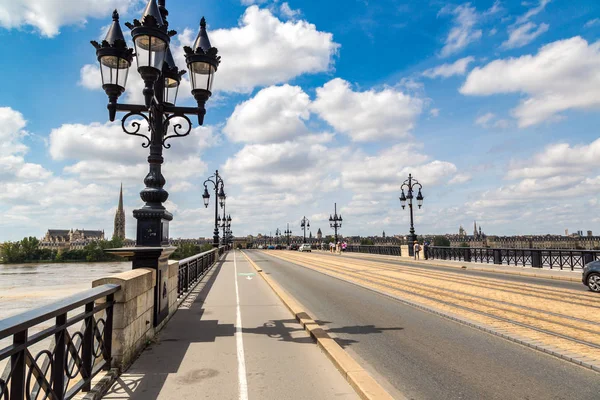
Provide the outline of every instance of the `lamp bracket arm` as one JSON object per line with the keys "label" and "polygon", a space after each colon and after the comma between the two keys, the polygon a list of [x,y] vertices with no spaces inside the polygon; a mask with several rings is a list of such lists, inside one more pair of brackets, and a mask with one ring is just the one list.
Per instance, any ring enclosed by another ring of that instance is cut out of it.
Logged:
{"label": "lamp bracket arm", "polygon": [[163,108],[164,112],[169,114],[184,115],[186,114],[191,115],[197,115],[198,113],[198,108],[196,107],[183,107],[168,105],[164,105]]}
{"label": "lamp bracket arm", "polygon": [[178,123],[173,125],[174,134],[172,135],[165,136],[162,142],[164,148],[168,149],[172,146],[170,144],[166,144],[166,141],[171,138],[180,137],[184,137],[188,135],[191,131],[192,127],[192,123],[188,117],[184,115],[172,114],[165,118],[163,124],[164,128],[164,132],[166,133],[171,119],[176,118],[181,118],[185,120],[187,125],[185,129],[181,129],[183,128],[182,124]]}
{"label": "lamp bracket arm", "polygon": [[122,128],[124,132],[130,135],[142,137],[148,141],[142,144],[142,147],[147,148],[151,145],[151,139],[147,136],[143,134],[139,133],[141,125],[138,121],[131,121],[131,129],[126,125],[126,121],[131,117],[136,116],[142,117],[148,124],[148,131],[150,131],[150,121],[147,116],[140,112],[133,112],[133,111],[126,114],[121,120],[122,124]]}
{"label": "lamp bracket arm", "polygon": [[134,113],[141,113],[146,112],[148,111],[147,107],[142,105],[128,104],[117,103],[115,106],[117,111],[127,112]]}
{"label": "lamp bracket arm", "polygon": [[216,186],[215,182],[211,179],[209,178],[204,182],[204,187],[206,188],[207,181],[208,182],[210,182],[214,185],[212,186]]}

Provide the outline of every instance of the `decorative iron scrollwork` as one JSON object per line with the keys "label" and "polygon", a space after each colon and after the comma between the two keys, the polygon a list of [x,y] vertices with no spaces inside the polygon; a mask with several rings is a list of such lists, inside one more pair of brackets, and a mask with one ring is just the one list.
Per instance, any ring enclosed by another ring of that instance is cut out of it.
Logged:
{"label": "decorative iron scrollwork", "polygon": [[[70,338],[68,334],[66,337],[66,343],[65,364],[65,374],[69,380],[75,379],[79,374],[81,370],[83,363],[79,353],[80,353],[82,347],[83,341],[83,334],[79,331],[74,333]],[[75,342],[75,338],[79,338],[79,342]],[[69,362],[69,355],[71,355],[71,359]],[[77,368],[75,371],[75,366]]]}
{"label": "decorative iron scrollwork", "polygon": [[126,123],[127,119],[133,116],[139,116],[145,119],[148,124],[148,131],[152,130],[151,129],[151,124],[149,118],[143,114],[138,112],[128,112],[122,119],[122,128],[127,134],[142,137],[147,140],[147,143],[143,143],[141,147],[148,148],[151,143],[151,139],[147,136],[143,134],[139,133],[141,125],[138,121],[132,121],[131,125],[134,129],[131,130],[126,127]]}
{"label": "decorative iron scrollwork", "polygon": [[171,148],[171,144],[166,144],[166,141],[171,138],[178,137],[183,137],[187,136],[191,132],[192,126],[190,119],[186,116],[182,114],[174,114],[167,117],[164,122],[164,132],[167,132],[168,127],[171,119],[176,118],[181,118],[185,120],[187,124],[186,130],[181,131],[183,127],[181,123],[174,124],[173,127],[174,135],[169,135],[164,138],[162,143],[163,147],[167,149]]}

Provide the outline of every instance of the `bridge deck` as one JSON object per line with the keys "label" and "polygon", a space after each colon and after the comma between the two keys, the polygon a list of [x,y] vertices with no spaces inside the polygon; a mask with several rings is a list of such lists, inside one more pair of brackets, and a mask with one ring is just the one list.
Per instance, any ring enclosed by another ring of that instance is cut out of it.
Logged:
{"label": "bridge deck", "polygon": [[156,343],[151,344],[127,372],[123,374],[104,399],[264,399],[358,399],[355,392],[285,307],[268,286],[239,252],[230,252],[225,259],[214,268],[179,310],[161,333]]}

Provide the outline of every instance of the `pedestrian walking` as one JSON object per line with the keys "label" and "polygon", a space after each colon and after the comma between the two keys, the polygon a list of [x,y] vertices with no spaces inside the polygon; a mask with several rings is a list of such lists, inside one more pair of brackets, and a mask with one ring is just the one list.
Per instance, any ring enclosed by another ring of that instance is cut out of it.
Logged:
{"label": "pedestrian walking", "polygon": [[414,248],[413,246],[414,252],[414,258],[415,260],[419,260],[420,245],[419,245],[418,241],[414,241]]}
{"label": "pedestrian walking", "polygon": [[430,245],[428,241],[425,241],[424,244],[423,248],[424,252],[424,259],[427,260],[428,260],[429,245]]}

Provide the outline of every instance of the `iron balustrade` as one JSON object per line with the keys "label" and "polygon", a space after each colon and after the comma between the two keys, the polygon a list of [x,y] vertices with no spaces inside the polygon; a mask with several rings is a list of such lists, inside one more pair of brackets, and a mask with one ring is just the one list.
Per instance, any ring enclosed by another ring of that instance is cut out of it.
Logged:
{"label": "iron balustrade", "polygon": [[[0,340],[12,337],[12,344],[0,350],[0,364],[4,359],[8,361],[0,379],[0,400],[46,399],[57,400],[70,399],[80,392],[90,391],[92,379],[102,370],[110,370],[112,357],[112,334],[114,294],[120,289],[120,285],[108,284],[73,295],[57,302],[10,317],[0,321]],[[46,339],[52,340],[51,345],[33,356],[34,346]],[[30,332],[36,326],[54,320],[54,325],[34,334]],[[74,329],[77,323],[81,323],[80,329]],[[70,311],[78,314],[69,317]],[[76,310],[84,306],[84,311]]]}
{"label": "iron balustrade", "polygon": [[551,269],[557,268],[562,270],[567,269],[571,270],[582,269],[585,264],[592,261],[600,260],[600,251],[584,250],[542,249],[516,249],[449,247],[429,246],[427,257],[430,259],[436,259],[472,262],[491,263],[499,265],[529,266],[535,268],[540,268],[547,267]]}
{"label": "iron balustrade", "polygon": [[399,246],[388,246],[366,245],[347,245],[345,252],[352,252],[363,253],[384,255],[399,256],[401,255]]}
{"label": "iron balustrade", "polygon": [[194,286],[227,250],[229,250],[230,246],[221,246],[179,261],[178,278],[178,297],[180,297],[187,292]]}

